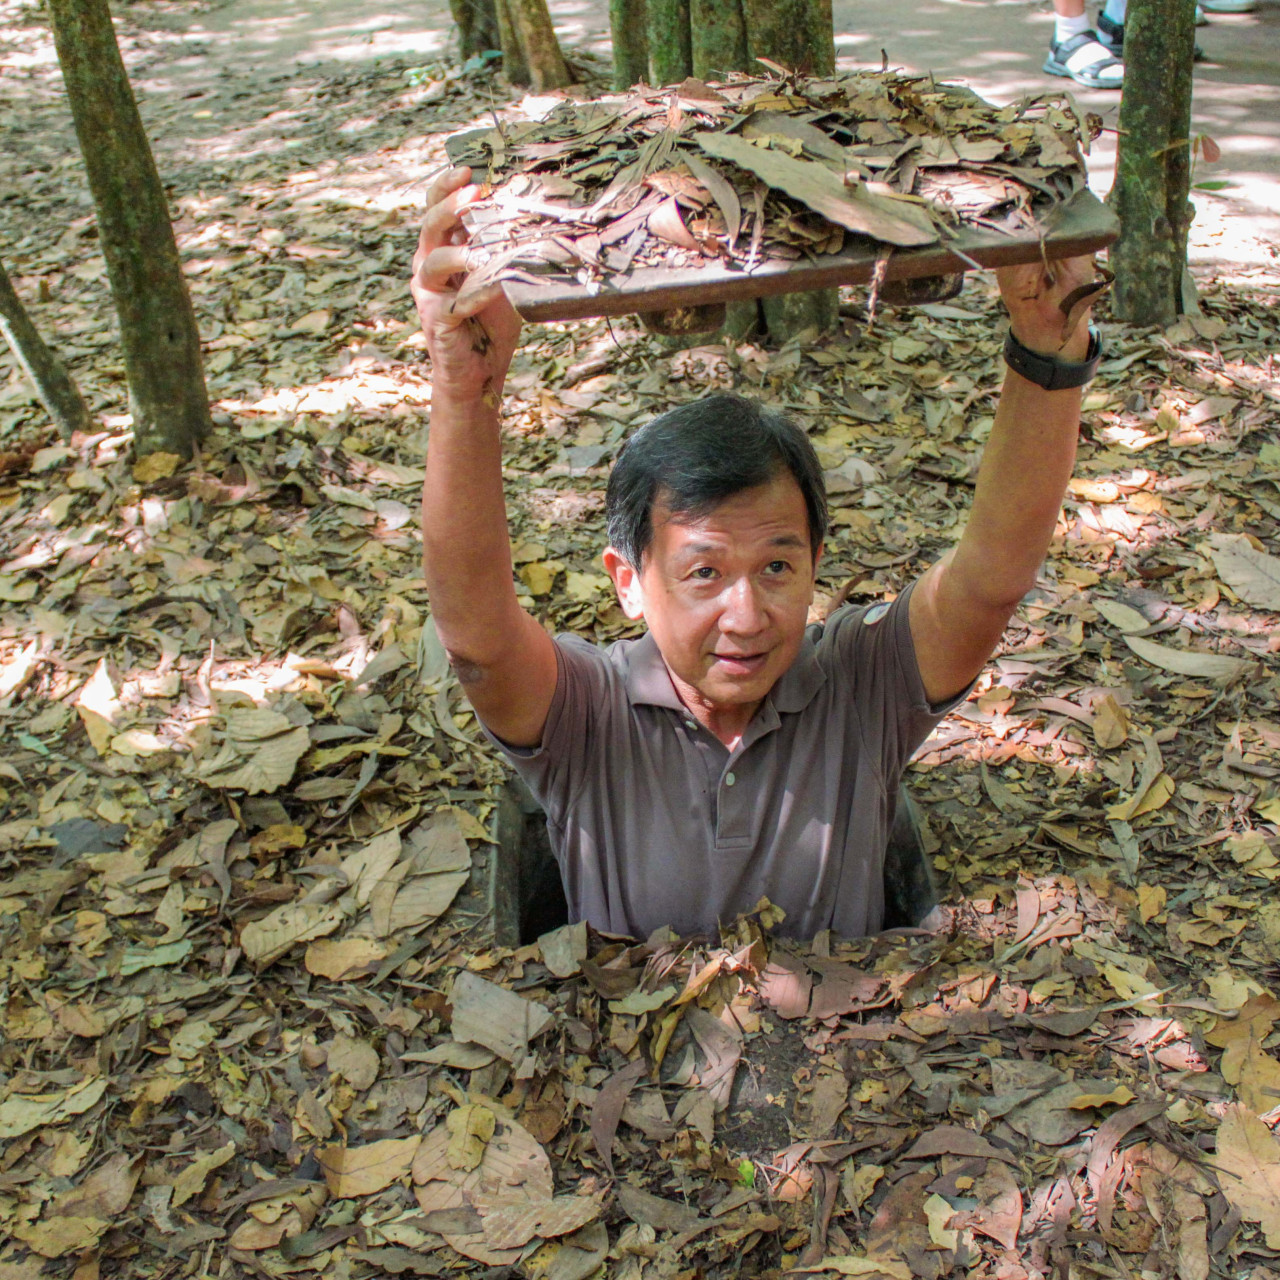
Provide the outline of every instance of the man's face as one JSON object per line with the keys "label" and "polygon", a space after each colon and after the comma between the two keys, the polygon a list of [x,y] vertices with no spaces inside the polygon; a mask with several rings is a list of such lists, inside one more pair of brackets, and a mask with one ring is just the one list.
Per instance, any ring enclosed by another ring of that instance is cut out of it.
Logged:
{"label": "man's face", "polygon": [[653,538],[638,574],[610,548],[604,557],[627,616],[644,618],[686,702],[691,694],[710,709],[753,706],[761,701],[794,660],[801,644],[815,585],[816,562],[811,550],[807,511],[800,487],[788,471],[766,484],[734,495],[705,517],[674,516],[660,496],[652,511]]}

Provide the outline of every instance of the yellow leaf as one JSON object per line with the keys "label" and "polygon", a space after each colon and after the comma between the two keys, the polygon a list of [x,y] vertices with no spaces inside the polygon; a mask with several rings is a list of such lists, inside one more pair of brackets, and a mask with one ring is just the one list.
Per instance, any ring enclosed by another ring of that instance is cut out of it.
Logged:
{"label": "yellow leaf", "polygon": [[183,461],[181,455],[165,452],[153,452],[140,457],[134,464],[132,470],[133,477],[139,484],[146,484],[172,476]]}
{"label": "yellow leaf", "polygon": [[[1250,1037],[1244,1057],[1239,1066],[1237,1097],[1250,1111],[1260,1115],[1265,1114],[1280,1106],[1280,1062],[1266,1052],[1259,1040]],[[1227,1073],[1224,1067],[1223,1074],[1225,1079]]]}
{"label": "yellow leaf", "polygon": [[1162,808],[1175,795],[1175,784],[1167,773],[1160,773],[1143,792],[1135,794],[1124,801],[1109,807],[1106,811],[1107,819],[1114,821],[1127,821]]}
{"label": "yellow leaf", "polygon": [[446,1126],[451,1136],[448,1146],[447,1160],[452,1168],[462,1171],[471,1171],[482,1162],[487,1144],[494,1134],[496,1118],[493,1112],[487,1108],[476,1104],[467,1104],[457,1108],[446,1117]]}
{"label": "yellow leaf", "polygon": [[[1103,975],[1122,1000],[1130,1000],[1142,996],[1158,996],[1159,990],[1148,981],[1114,964],[1103,964],[1102,969]],[[1146,1012],[1155,1013],[1155,1005],[1147,1000],[1136,1006]]]}
{"label": "yellow leaf", "polygon": [[1273,824],[1280,824],[1280,796],[1267,800],[1255,806],[1255,811],[1266,821]]}
{"label": "yellow leaf", "polygon": [[1217,1133],[1215,1166],[1227,1175],[1219,1179],[1223,1193],[1244,1219],[1261,1224],[1269,1249],[1280,1249],[1280,1143],[1263,1122],[1238,1102],[1228,1106]]}
{"label": "yellow leaf", "polygon": [[300,318],[287,330],[285,334],[299,334],[315,336],[328,329],[331,318],[331,312],[325,309],[320,309],[308,313]]}
{"label": "yellow leaf", "polygon": [[1219,970],[1206,980],[1210,997],[1215,1007],[1222,1013],[1234,1013],[1240,1010],[1252,996],[1262,995],[1263,988],[1254,980],[1227,967]]}
{"label": "yellow leaf", "polygon": [[566,575],[565,590],[570,598],[580,603],[591,604],[610,600],[611,583],[607,575],[596,573],[584,573],[569,571]]}
{"label": "yellow leaf", "polygon": [[101,1218],[70,1215],[54,1217],[45,1221],[13,1228],[13,1235],[36,1253],[48,1258],[56,1258],[72,1252],[79,1253],[93,1246],[112,1224]]}
{"label": "yellow leaf", "polygon": [[173,1183],[172,1205],[176,1207],[184,1203],[202,1191],[210,1173],[230,1161],[235,1156],[236,1148],[234,1141],[230,1141],[221,1147],[198,1158],[180,1172]]}
{"label": "yellow leaf", "polygon": [[1099,748],[1110,749],[1122,745],[1128,738],[1129,722],[1127,713],[1111,694],[1107,694],[1094,706],[1091,727]]}
{"label": "yellow leaf", "polygon": [[322,1149],[317,1155],[329,1192],[338,1199],[369,1195],[384,1189],[408,1173],[421,1141],[420,1135],[404,1139],[387,1139],[353,1148],[334,1146]]}
{"label": "yellow leaf", "polygon": [[294,945],[334,933],[344,921],[343,911],[337,904],[291,903],[278,907],[260,920],[247,923],[241,931],[239,942],[249,962],[262,966],[272,963]]}
{"label": "yellow leaf", "polygon": [[1178,937],[1183,943],[1211,947],[1216,947],[1223,942],[1238,935],[1247,925],[1248,921],[1241,919],[1232,921],[1219,922],[1207,920],[1195,920],[1187,921],[1179,925],[1176,932]]}
{"label": "yellow leaf", "polygon": [[824,1258],[816,1265],[792,1267],[789,1271],[797,1273],[815,1273],[834,1272],[843,1276],[871,1277],[882,1276],[892,1280],[912,1280],[912,1272],[905,1262],[892,1260],[848,1255]]}
{"label": "yellow leaf", "polygon": [[351,936],[338,940],[315,941],[308,946],[304,961],[306,969],[313,974],[337,981],[363,977],[387,957],[387,948],[381,943],[371,938]]}
{"label": "yellow leaf", "polygon": [[525,565],[520,569],[519,576],[533,596],[544,596],[550,592],[556,573],[550,562],[533,562]]}
{"label": "yellow leaf", "polygon": [[1163,913],[1167,900],[1167,892],[1164,886],[1156,886],[1145,884],[1138,886],[1138,902],[1140,921],[1145,924],[1157,918]]}
{"label": "yellow leaf", "polygon": [[491,832],[484,826],[474,814],[458,806],[452,806],[449,810],[456,818],[460,830],[464,838],[478,840],[490,843],[496,843]]}
{"label": "yellow leaf", "polygon": [[1070,1109],[1079,1110],[1102,1107],[1112,1105],[1124,1106],[1133,1101],[1136,1095],[1127,1086],[1119,1085],[1109,1093],[1081,1094],[1068,1104]]}
{"label": "yellow leaf", "polygon": [[955,1250],[959,1242],[959,1232],[946,1226],[956,1211],[947,1200],[935,1193],[930,1195],[924,1202],[923,1209],[927,1219],[930,1238],[934,1244],[949,1250]]}
{"label": "yellow leaf", "polygon": [[870,1196],[883,1175],[884,1171],[883,1166],[873,1164],[863,1165],[853,1169],[851,1160],[847,1169],[847,1174],[842,1176],[841,1182],[844,1195],[851,1208],[859,1209]]}

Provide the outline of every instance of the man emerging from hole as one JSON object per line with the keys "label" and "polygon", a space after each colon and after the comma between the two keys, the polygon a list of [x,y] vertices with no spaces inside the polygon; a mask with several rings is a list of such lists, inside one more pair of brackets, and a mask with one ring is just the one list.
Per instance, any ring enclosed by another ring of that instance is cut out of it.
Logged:
{"label": "man emerging from hole", "polygon": [[469,285],[461,211],[479,195],[466,169],[446,173],[431,189],[411,284],[433,366],[433,397],[423,505],[425,573],[435,625],[476,714],[545,808],[571,915],[602,930],[641,937],[664,925],[684,934],[713,930],[766,897],[787,912],[782,930],[802,938],[828,928],[851,938],[879,930],[883,911],[882,865],[903,769],[936,723],[963,696],[994,650],[1016,605],[1033,585],[1053,531],[1073,464],[1083,385],[1096,367],[1098,341],[1074,304],[1094,275],[1091,258],[1012,268],[997,273],[1011,321],[1007,374],[965,530],[957,546],[890,604],[836,609],[823,626],[806,626],[827,527],[822,471],[805,433],[785,417],[741,397],[718,395],[675,408],[634,432],[608,481],[605,565],[626,616],[646,622],[647,635],[602,648],[574,636],[551,637],[516,601],[504,501],[499,428],[500,397],[521,324],[498,288]]}

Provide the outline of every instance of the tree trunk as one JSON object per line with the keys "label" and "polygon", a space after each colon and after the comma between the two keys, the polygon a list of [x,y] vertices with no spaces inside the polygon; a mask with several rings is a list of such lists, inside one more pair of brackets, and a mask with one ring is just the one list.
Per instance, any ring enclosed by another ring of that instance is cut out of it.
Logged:
{"label": "tree trunk", "polygon": [[742,7],[738,0],[689,0],[692,62],[692,74],[702,80],[723,79],[730,71],[749,71],[747,30]]}
{"label": "tree trunk", "polygon": [[195,317],[183,275],[164,192],[117,44],[107,0],[49,0],[49,10],[60,64],[96,210],[100,238],[119,322],[138,454],[161,450],[187,456],[212,427]]}
{"label": "tree trunk", "polygon": [[514,85],[527,86],[531,84],[531,75],[509,5],[506,0],[495,0],[496,13],[502,57],[503,72],[508,81]]}
{"label": "tree trunk", "polygon": [[746,21],[749,50],[752,59],[763,56],[790,69],[818,76],[832,75],[835,69],[834,33],[831,0],[740,0]]}
{"label": "tree trunk", "polygon": [[[510,32],[519,48],[527,81],[536,92],[565,87],[573,80],[560,49],[545,0],[497,0],[506,11]],[[512,83],[525,83],[524,78],[517,79],[507,65],[507,44],[503,43],[504,69]]]}
{"label": "tree trunk", "polygon": [[1189,197],[1191,157],[1190,134],[1194,28],[1194,0],[1130,0],[1125,23],[1126,76],[1120,111],[1116,180],[1109,200],[1121,223],[1121,236],[1109,253],[1116,275],[1113,311],[1120,320],[1141,325],[1169,325],[1182,311],[1182,283],[1186,260],[1186,243],[1192,212]]}
{"label": "tree trunk", "polygon": [[449,0],[451,13],[459,30],[460,54],[463,62],[491,50],[502,48],[495,0]]}
{"label": "tree trunk", "polygon": [[0,334],[9,345],[18,363],[33,382],[40,400],[64,440],[69,440],[75,431],[88,431],[92,425],[90,414],[78,388],[58,356],[45,344],[29,318],[10,280],[2,262],[0,262]]}
{"label": "tree trunk", "polygon": [[648,13],[646,0],[610,0],[610,20],[613,52],[614,88],[624,90],[639,82],[646,81],[649,75]]}
{"label": "tree trunk", "polygon": [[677,84],[692,74],[692,59],[690,17],[690,0],[647,0],[648,38],[650,69],[650,82],[655,86]]}

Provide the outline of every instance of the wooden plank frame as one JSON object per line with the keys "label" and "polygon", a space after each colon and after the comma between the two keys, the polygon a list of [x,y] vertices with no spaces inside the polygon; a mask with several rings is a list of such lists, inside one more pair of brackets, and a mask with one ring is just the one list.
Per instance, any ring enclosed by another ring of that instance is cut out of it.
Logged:
{"label": "wooden plank frame", "polygon": [[[527,322],[545,322],[654,312],[870,282],[882,247],[864,243],[856,248],[804,261],[764,261],[749,272],[717,263],[686,270],[650,268],[630,272],[621,289],[548,277],[547,282],[507,281],[502,285],[515,310]],[[886,281],[936,276],[971,270],[974,263],[988,268],[1088,254],[1110,245],[1120,233],[1116,216],[1086,188],[1043,213],[1039,227],[1016,235],[966,227],[949,242],[963,257],[951,251],[946,242],[914,249],[895,249],[887,260]]]}

